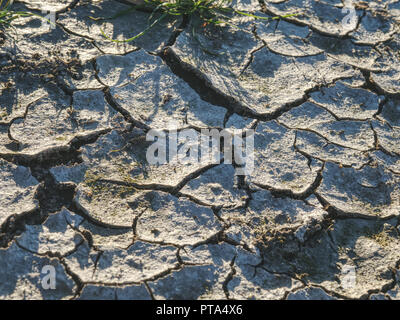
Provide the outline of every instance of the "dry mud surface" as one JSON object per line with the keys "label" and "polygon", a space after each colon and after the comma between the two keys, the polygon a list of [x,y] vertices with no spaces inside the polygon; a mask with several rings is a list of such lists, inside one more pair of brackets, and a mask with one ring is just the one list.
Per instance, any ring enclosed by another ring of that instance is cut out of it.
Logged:
{"label": "dry mud surface", "polygon": [[[266,23],[240,19],[240,29],[206,27],[195,42],[189,21],[168,20],[135,42],[115,44],[103,38],[100,29],[118,39],[128,38],[146,26],[149,13],[137,11],[112,20],[96,21],[89,17],[109,17],[127,8],[126,4],[115,1],[56,0],[38,1],[25,0],[14,4],[20,10],[56,10],[56,29],[50,30],[35,17],[20,18],[0,41],[0,299],[400,299],[400,240],[399,236],[400,188],[400,0],[354,1],[358,23],[349,28],[344,26],[341,0],[237,1],[236,6],[268,17],[301,11],[302,15]],[[173,119],[183,128],[255,128],[255,170],[243,181],[237,182],[232,165],[197,164],[150,166],[145,159],[147,145],[143,137],[149,128],[165,129]],[[41,284],[45,265],[55,266],[57,289],[45,290]],[[349,267],[355,270],[356,281],[350,286],[343,285]]]}

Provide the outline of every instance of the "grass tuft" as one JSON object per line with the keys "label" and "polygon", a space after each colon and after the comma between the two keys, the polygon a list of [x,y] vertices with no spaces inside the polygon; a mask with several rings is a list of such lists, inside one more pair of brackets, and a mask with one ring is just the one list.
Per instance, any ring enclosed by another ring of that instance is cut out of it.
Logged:
{"label": "grass tuft", "polygon": [[6,0],[0,0],[0,28],[9,27],[10,27],[12,22],[17,19],[21,17],[30,16],[31,14],[27,12],[17,11],[15,11],[11,10],[11,5],[13,4],[13,0],[9,0],[5,1]]}
{"label": "grass tuft", "polygon": [[54,23],[47,19],[39,15],[32,12],[24,11],[15,11],[11,9],[12,3],[13,5],[14,0],[0,0],[0,31],[4,30],[5,28],[12,27],[12,22],[22,17],[36,17],[45,21],[50,24],[54,26]]}
{"label": "grass tuft", "polygon": [[[187,17],[192,19],[192,22],[196,21],[194,28],[200,27],[204,27],[209,24],[223,26],[228,25],[239,29],[232,20],[236,16],[244,16],[259,20],[272,20],[290,17],[298,15],[299,14],[290,14],[283,16],[272,17],[272,18],[255,15],[249,12],[242,11],[238,10],[231,6],[233,0],[144,0],[144,5],[138,5],[133,9],[151,9],[152,11],[149,21],[149,25],[142,31],[138,34],[128,39],[122,40],[115,40],[106,35],[102,29],[101,31],[103,36],[109,40],[117,43],[126,42],[130,42],[142,36],[167,17]],[[114,18],[121,14],[117,14]]]}

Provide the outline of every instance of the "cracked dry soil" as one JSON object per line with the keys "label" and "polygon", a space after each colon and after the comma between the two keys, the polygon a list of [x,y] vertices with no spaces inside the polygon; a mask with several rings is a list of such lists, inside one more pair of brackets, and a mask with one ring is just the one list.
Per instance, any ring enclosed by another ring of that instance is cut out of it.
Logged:
{"label": "cracked dry soil", "polygon": [[[168,20],[134,42],[117,44],[103,39],[100,29],[118,39],[128,38],[146,26],[149,12],[139,11],[99,23],[89,17],[108,17],[128,8],[126,3],[108,0],[25,1],[14,3],[19,10],[56,10],[56,29],[50,30],[35,17],[20,18],[0,40],[0,299],[400,299],[400,240],[399,236],[400,192],[400,0],[354,1],[358,22],[352,29],[343,29],[342,1],[338,0],[260,0],[236,0],[234,6],[268,16],[282,15],[300,10],[303,15],[267,22],[239,20],[241,29],[206,27],[199,36],[200,43],[217,54],[206,53],[191,36],[190,20]],[[240,184],[235,180],[233,167],[227,164],[147,165],[145,158],[147,143],[140,137],[151,128],[165,129],[171,119],[185,128],[255,128],[255,170]],[[43,290],[41,270],[51,264],[56,270],[56,290]],[[344,268],[354,267],[356,279],[352,286],[343,286]]]}

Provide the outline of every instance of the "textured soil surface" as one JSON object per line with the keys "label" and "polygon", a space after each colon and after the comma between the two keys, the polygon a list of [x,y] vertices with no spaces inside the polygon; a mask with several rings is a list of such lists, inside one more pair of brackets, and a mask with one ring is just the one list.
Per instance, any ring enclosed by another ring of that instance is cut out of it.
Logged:
{"label": "textured soil surface", "polygon": [[[16,20],[13,27],[0,34],[0,299],[386,299],[400,299],[400,0],[354,1],[357,24],[342,24],[345,15],[341,0],[311,0],[235,1],[235,6],[267,17],[301,11],[302,15],[267,22],[238,18],[240,28],[207,26],[193,39],[191,23],[188,19],[167,20],[136,41],[128,43],[113,43],[102,37],[101,28],[116,40],[129,38],[146,27],[150,12],[137,11],[109,20],[94,20],[89,17],[111,17],[129,7],[126,3],[108,0],[60,0],[36,1],[16,1],[15,8],[40,13],[42,9],[56,11],[56,28],[51,30],[37,18],[27,17]],[[147,163],[145,133],[151,128],[166,129],[172,119],[182,128],[255,128],[255,170],[239,182],[232,164],[151,165]],[[42,287],[43,269],[47,264],[55,267],[57,289],[47,290]],[[343,285],[349,267],[354,268],[356,280],[351,286]]]}

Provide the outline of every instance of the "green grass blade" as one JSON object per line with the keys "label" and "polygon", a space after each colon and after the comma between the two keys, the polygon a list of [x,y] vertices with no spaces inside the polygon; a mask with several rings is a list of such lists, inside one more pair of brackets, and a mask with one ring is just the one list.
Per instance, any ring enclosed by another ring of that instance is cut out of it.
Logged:
{"label": "green grass blade", "polygon": [[125,43],[133,41],[138,38],[142,36],[155,26],[157,24],[163,20],[167,15],[168,14],[164,13],[156,20],[151,24],[144,30],[135,36],[128,39],[122,40],[117,40],[113,39],[106,35],[104,31],[102,29],[100,30],[103,36],[107,39],[113,42],[118,43]]}

